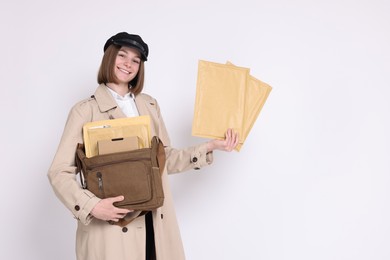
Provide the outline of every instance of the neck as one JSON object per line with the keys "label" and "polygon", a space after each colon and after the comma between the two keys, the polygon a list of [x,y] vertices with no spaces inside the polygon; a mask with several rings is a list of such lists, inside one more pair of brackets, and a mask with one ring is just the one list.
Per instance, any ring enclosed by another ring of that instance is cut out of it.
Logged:
{"label": "neck", "polygon": [[106,83],[105,85],[112,90],[118,94],[122,96],[126,96],[125,95],[130,92],[129,87],[127,85],[111,83]]}

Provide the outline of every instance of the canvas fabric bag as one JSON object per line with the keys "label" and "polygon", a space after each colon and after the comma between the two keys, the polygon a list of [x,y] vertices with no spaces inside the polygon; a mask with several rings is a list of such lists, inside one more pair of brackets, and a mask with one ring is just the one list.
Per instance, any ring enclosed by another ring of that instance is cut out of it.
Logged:
{"label": "canvas fabric bag", "polygon": [[138,212],[137,214],[129,214],[134,217],[122,219],[118,222],[113,222],[110,224],[116,224],[121,226],[125,225],[138,216],[162,206],[164,201],[164,195],[161,176],[165,166],[165,152],[163,144],[157,136],[152,137],[151,148],[144,148],[130,151],[107,154],[94,156],[90,158],[86,157],[83,143],[77,145],[76,158],[77,171],[80,172],[80,179],[82,187],[90,191],[101,199],[123,195],[125,200],[114,203],[114,206],[129,209]]}

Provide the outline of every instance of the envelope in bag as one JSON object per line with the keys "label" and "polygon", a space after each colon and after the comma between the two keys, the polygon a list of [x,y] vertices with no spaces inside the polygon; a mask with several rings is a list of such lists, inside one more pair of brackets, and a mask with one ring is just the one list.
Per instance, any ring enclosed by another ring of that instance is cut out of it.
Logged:
{"label": "envelope in bag", "polygon": [[146,116],[131,117],[97,121],[86,123],[83,127],[83,134],[86,157],[90,158],[90,157],[98,155],[98,142],[104,140],[110,140],[118,138],[123,138],[136,136],[139,137],[139,148],[149,148],[151,144],[150,117],[146,115]]}

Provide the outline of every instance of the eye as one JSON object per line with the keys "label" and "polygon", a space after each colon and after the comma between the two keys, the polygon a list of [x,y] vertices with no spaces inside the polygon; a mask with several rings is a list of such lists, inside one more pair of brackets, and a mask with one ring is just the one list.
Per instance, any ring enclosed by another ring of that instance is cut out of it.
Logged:
{"label": "eye", "polygon": [[140,60],[138,59],[134,59],[133,62],[139,64],[140,64]]}
{"label": "eye", "polygon": [[121,50],[120,49],[117,55],[120,57],[126,57],[126,52],[125,52]]}

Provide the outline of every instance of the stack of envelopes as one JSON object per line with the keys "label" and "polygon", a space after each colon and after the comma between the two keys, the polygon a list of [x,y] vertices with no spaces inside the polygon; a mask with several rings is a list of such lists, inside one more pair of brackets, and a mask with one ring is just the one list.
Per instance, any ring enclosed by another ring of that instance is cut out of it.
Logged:
{"label": "stack of envelopes", "polygon": [[227,129],[231,128],[239,134],[239,144],[235,150],[240,150],[269,95],[272,88],[267,84],[250,75],[250,69],[236,66],[229,62],[223,64],[199,60],[196,95],[192,129],[192,135],[202,137],[217,139],[224,139]]}
{"label": "stack of envelopes", "polygon": [[131,138],[136,138],[138,143],[136,144],[137,148],[146,148],[150,147],[151,139],[150,120],[150,116],[146,115],[145,116],[131,117],[97,121],[86,123],[83,127],[83,135],[86,157],[89,158],[103,153],[99,152],[99,147],[104,144],[106,146],[105,142],[116,141],[115,147],[122,141],[126,142],[121,145],[127,145],[128,141],[132,142]]}

